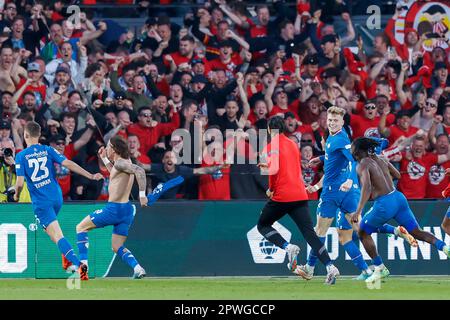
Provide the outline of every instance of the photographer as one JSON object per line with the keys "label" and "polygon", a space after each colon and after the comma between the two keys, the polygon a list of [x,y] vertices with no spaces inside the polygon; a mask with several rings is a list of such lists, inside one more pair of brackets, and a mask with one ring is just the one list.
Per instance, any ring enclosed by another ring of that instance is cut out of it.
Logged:
{"label": "photographer", "polygon": [[[0,140],[0,202],[14,202],[13,197],[15,192],[14,187],[16,181],[15,164],[14,157],[15,159],[15,148],[14,144],[12,140],[8,138]],[[25,182],[25,184],[19,198],[19,202],[31,202],[31,199]]]}

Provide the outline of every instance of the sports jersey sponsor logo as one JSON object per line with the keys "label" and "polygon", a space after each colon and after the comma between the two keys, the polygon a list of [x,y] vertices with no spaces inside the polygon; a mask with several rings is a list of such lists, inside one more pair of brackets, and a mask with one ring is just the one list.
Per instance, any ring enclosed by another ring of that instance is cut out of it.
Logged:
{"label": "sports jersey sponsor logo", "polygon": [[314,180],[315,176],[316,175],[314,170],[310,168],[307,168],[302,171],[303,175],[303,179],[306,186],[307,184],[307,186],[312,184]]}
{"label": "sports jersey sponsor logo", "polygon": [[373,127],[371,128],[369,128],[365,131],[364,136],[365,137],[380,137],[380,135],[378,129],[379,128]]}
{"label": "sports jersey sponsor logo", "polygon": [[412,180],[417,180],[424,176],[425,172],[425,167],[414,161],[410,161],[408,164],[407,169],[409,176]]}
{"label": "sports jersey sponsor logo", "polygon": [[439,185],[443,180],[445,176],[445,170],[441,165],[437,164],[431,167],[429,173],[429,180],[432,185]]}
{"label": "sports jersey sponsor logo", "polygon": [[[285,250],[282,249],[270,242],[261,235],[257,229],[257,226],[255,226],[247,233],[247,237],[253,259],[256,264],[276,264],[283,263],[285,259],[286,254]],[[278,222],[274,222],[273,226],[281,235],[285,239],[289,242],[292,236],[291,232]]]}

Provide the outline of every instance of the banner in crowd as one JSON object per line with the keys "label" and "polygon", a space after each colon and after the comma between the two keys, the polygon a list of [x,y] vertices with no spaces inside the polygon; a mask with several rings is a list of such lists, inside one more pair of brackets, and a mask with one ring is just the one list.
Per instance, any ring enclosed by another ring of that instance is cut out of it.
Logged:
{"label": "banner in crowd", "polygon": [[[404,39],[405,31],[411,28],[417,30],[419,37],[427,33],[429,38],[424,41],[423,47],[426,51],[430,51],[436,47],[448,48],[448,44],[445,39],[450,39],[450,6],[448,1],[430,1],[416,0],[404,3],[404,8],[398,15],[395,26],[395,37],[398,42],[402,44],[404,43]],[[444,37],[437,37],[438,34],[444,35]]]}
{"label": "banner in crowd", "polygon": [[[257,230],[256,225],[261,210],[265,202],[259,201],[247,201],[219,202],[177,201],[173,202],[159,202],[150,207],[138,210],[126,244],[150,276],[287,276],[291,273],[286,269],[287,257],[285,252],[264,239]],[[30,205],[0,205],[0,278],[65,278],[69,276],[61,269],[61,257],[56,247],[40,227],[36,226]],[[400,238],[381,234],[373,236],[380,254],[393,275],[449,275],[450,260],[431,245],[419,242],[419,248],[412,248]],[[90,277],[130,277],[133,271],[111,252],[111,227],[89,232],[89,255]],[[440,225],[448,206],[445,201],[415,201],[410,204],[421,226],[450,244],[450,237],[441,230]],[[64,233],[76,249],[75,225],[86,215],[96,209],[101,208],[103,204],[91,205],[65,204],[58,217]],[[330,227],[327,240],[327,249],[343,275],[356,275],[358,271],[338,241],[337,229]],[[305,262],[309,249],[292,220],[287,215],[273,226],[287,239],[301,247],[299,258],[301,264]],[[311,213],[314,217],[317,202],[310,201]],[[319,264],[316,274],[325,275],[325,268]],[[364,257],[370,262],[369,258],[363,249]]]}

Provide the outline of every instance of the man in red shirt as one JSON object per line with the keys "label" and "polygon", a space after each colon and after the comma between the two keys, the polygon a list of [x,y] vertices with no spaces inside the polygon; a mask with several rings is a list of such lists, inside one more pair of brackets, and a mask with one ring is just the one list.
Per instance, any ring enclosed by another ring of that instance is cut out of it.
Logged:
{"label": "man in red shirt", "polygon": [[219,43],[219,57],[210,61],[209,66],[211,70],[224,70],[226,73],[228,79],[233,78],[239,70],[239,66],[243,64],[243,60],[239,54],[233,52],[232,43],[228,40]]}
{"label": "man in red shirt", "polygon": [[150,164],[151,162],[150,158],[145,154],[143,154],[139,152],[140,146],[139,137],[133,134],[129,134],[127,138],[129,150],[130,152],[130,157],[135,159],[141,163],[146,164]]}
{"label": "man in red shirt", "polygon": [[449,154],[439,155],[432,153],[425,153],[425,138],[422,136],[416,136],[413,141],[410,151],[405,152],[401,154],[402,158],[400,162],[400,169],[401,177],[398,184],[398,189],[409,199],[422,199],[426,197],[427,179],[427,174],[432,166],[436,164],[441,164],[449,160]]}
{"label": "man in red shirt", "polygon": [[[353,138],[364,137],[380,137],[380,134],[378,130],[378,126],[381,118],[377,114],[377,107],[373,101],[368,101],[364,106],[363,111],[363,115],[350,114],[350,124],[353,131]],[[389,127],[393,122],[395,118],[394,116],[390,117],[388,114],[388,110],[385,110],[386,116],[389,118],[385,121]]]}
{"label": "man in red shirt", "polygon": [[129,126],[128,130],[128,134],[133,134],[138,136],[141,146],[139,150],[140,154],[147,154],[154,145],[158,142],[161,137],[171,134],[174,130],[178,128],[180,123],[179,114],[176,112],[172,114],[171,122],[167,123],[159,123],[153,120],[152,119],[152,112],[151,107],[145,106],[139,109],[138,116],[138,123]]}
{"label": "man in red shirt", "polygon": [[[446,188],[450,181],[449,177],[445,175],[446,169],[450,168],[450,161],[447,161],[441,164],[436,163],[431,166],[427,175],[428,179],[427,178],[426,198],[432,198],[436,199],[441,198],[443,190]],[[434,148],[437,155],[446,155],[449,151],[449,137],[445,132],[437,137],[436,142]]]}
{"label": "man in red shirt", "polygon": [[386,137],[389,141],[389,145],[393,145],[398,139],[402,137],[407,138],[415,134],[419,129],[415,127],[411,126],[412,118],[411,120],[410,112],[405,110],[400,110],[396,116],[396,124],[391,125],[390,127],[386,127],[386,122],[387,114],[382,113],[378,127],[378,129],[382,136]]}
{"label": "man in red shirt", "polygon": [[262,174],[269,174],[269,188],[266,193],[270,199],[266,204],[261,213],[257,226],[259,232],[268,240],[284,250],[288,253],[288,267],[292,272],[296,273],[297,265],[297,256],[300,250],[298,246],[291,244],[285,240],[277,230],[272,227],[273,223],[281,218],[287,213],[295,222],[307,242],[318,255],[320,261],[326,265],[327,272],[326,284],[334,284],[339,272],[332,262],[325,247],[319,239],[314,230],[308,207],[308,197],[302,177],[302,171],[300,165],[300,153],[297,145],[283,134],[287,131],[283,117],[276,116],[271,118],[268,124],[268,131],[272,138],[270,143],[266,147],[263,152],[263,161],[259,165],[262,170]]}
{"label": "man in red shirt", "polygon": [[188,64],[189,66],[191,61],[194,56],[195,41],[193,37],[187,35],[180,39],[179,50],[180,51],[173,53],[164,56],[164,63],[166,67],[170,69],[172,73],[176,71],[179,66],[183,64]]}

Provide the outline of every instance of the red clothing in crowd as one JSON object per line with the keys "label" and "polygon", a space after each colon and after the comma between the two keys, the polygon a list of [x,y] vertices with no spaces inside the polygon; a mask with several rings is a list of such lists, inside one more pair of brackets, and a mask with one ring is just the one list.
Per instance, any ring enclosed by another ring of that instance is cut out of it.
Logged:
{"label": "red clothing in crowd", "polygon": [[182,56],[179,52],[175,52],[168,55],[164,56],[164,66],[165,64],[166,68],[170,68],[170,63],[167,59],[167,56],[171,56],[174,61],[174,62],[177,67],[181,64],[186,63],[190,63],[191,59],[191,58],[184,56]]}
{"label": "red clothing in crowd", "polygon": [[403,136],[403,137],[407,138],[415,134],[419,129],[415,127],[411,126],[409,127],[407,131],[403,130],[397,125],[392,125],[389,127],[390,131],[390,136],[388,137],[389,143],[389,145],[391,145],[401,137]]}
{"label": "red clothing in crowd", "polygon": [[300,119],[297,112],[298,108],[294,103],[291,103],[288,107],[287,109],[283,109],[277,105],[274,105],[268,117],[276,116],[278,114],[283,114],[283,115],[288,112],[292,112],[297,120],[301,120]]}
{"label": "red clothing in crowd", "polygon": [[450,177],[445,175],[445,170],[450,168],[450,160],[440,165],[440,164],[436,163],[431,166],[429,171],[427,175],[427,182],[428,182],[426,190],[426,198],[441,198],[443,190],[445,190],[446,186],[450,183]]}
{"label": "red clothing in crowd", "polygon": [[100,172],[103,176],[105,178],[101,181],[103,181],[102,189],[99,196],[97,200],[102,201],[107,201],[109,197],[108,189],[110,180],[110,174],[109,170],[105,167],[101,167],[100,165]]}
{"label": "red clothing in crowd", "polygon": [[223,62],[218,58],[214,59],[210,61],[209,66],[210,70],[225,70],[227,74],[227,77],[230,77],[235,76],[238,71],[238,66],[240,66],[243,62],[243,61],[239,54],[233,54],[229,63],[225,63]]}
{"label": "red clothing in crowd", "polygon": [[[253,25],[250,29],[249,33],[251,38],[266,37],[267,35],[267,26],[255,25]],[[267,50],[260,50],[262,51],[252,52],[252,60],[257,60],[265,57]]]}
{"label": "red clothing in crowd", "polygon": [[308,200],[308,197],[302,175],[300,152],[297,145],[283,134],[279,134],[265,147],[263,154],[267,156],[267,161],[269,168],[269,188],[273,193],[272,200],[278,202],[290,202]]}
{"label": "red clothing in crowd", "polygon": [[[200,176],[199,180],[198,199],[201,200],[231,200],[230,187],[230,167],[226,168],[221,168],[222,176],[212,175],[208,174]],[[212,162],[206,160],[204,158],[201,167],[208,167],[213,165],[217,165],[219,163],[207,164]]]}
{"label": "red clothing in crowd", "polygon": [[[351,114],[350,117],[350,124],[353,131],[353,138],[362,137],[381,137],[378,130],[378,126],[380,121],[380,117],[378,116],[370,120],[364,116]],[[395,117],[393,114],[389,114],[386,121],[386,125],[389,126],[395,121]]]}
{"label": "red clothing in crowd", "polygon": [[[25,90],[24,93],[32,91],[31,92],[35,93],[35,96],[40,94],[41,99],[41,103],[42,105],[45,101],[47,88],[45,84],[40,84],[42,85],[35,87],[37,86],[28,85]],[[18,90],[26,83],[26,79],[25,78],[21,78],[17,87],[17,91]],[[22,95],[18,100],[18,104],[21,105],[23,104],[23,93]]]}
{"label": "red clothing in crowd", "polygon": [[429,169],[438,162],[438,156],[433,153],[426,153],[420,158],[412,158],[411,160],[407,160],[404,153],[402,153],[402,159],[400,163],[400,169],[401,177],[398,184],[398,189],[409,199],[422,199],[426,197],[426,192]]}
{"label": "red clothing in crowd", "polygon": [[[55,163],[55,168],[56,178],[61,188],[63,197],[66,200],[69,195],[71,187],[71,174],[69,170],[59,164]],[[64,151],[64,155],[68,160],[72,160],[78,153],[79,152],[75,150],[73,143],[69,143],[71,144],[66,145]]]}
{"label": "red clothing in crowd", "polygon": [[175,113],[172,118],[172,121],[169,123],[159,123],[154,127],[145,127],[137,123],[132,125],[128,127],[128,133],[136,135],[139,139],[141,145],[139,151],[142,154],[147,154],[152,147],[157,143],[161,137],[166,136],[172,133],[175,129],[179,128],[180,122],[178,113]]}

